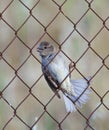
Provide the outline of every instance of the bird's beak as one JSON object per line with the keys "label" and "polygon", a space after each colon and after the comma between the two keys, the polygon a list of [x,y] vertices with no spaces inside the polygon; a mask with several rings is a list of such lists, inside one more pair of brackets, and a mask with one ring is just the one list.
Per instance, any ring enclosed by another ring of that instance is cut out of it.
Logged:
{"label": "bird's beak", "polygon": [[37,52],[40,52],[39,48],[37,48]]}
{"label": "bird's beak", "polygon": [[41,52],[42,50],[42,49],[38,47],[37,50],[37,52]]}

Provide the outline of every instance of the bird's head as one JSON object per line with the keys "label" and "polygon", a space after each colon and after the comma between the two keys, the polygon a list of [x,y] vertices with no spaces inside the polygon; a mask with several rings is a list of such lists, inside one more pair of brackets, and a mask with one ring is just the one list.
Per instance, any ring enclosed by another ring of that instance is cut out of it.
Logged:
{"label": "bird's head", "polygon": [[40,54],[40,56],[45,57],[53,53],[54,49],[54,47],[51,43],[44,41],[42,42],[41,42],[37,48],[37,50]]}

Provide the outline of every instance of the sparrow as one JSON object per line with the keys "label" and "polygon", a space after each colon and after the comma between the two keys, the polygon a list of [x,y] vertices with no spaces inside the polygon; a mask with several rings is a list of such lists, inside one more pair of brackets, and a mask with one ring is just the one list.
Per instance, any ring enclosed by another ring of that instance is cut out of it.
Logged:
{"label": "sparrow", "polygon": [[44,75],[45,79],[47,82],[49,86],[52,90],[57,96],[59,98],[61,98],[59,92],[60,91],[62,91],[65,104],[67,112],[71,112],[76,111],[77,106],[81,107],[83,103],[84,104],[88,101],[89,95],[91,91],[90,92],[89,84],[88,84],[91,78],[90,77],[86,79],[74,80],[71,79],[69,70],[69,66],[65,61],[64,57],[61,52],[57,51],[56,50],[54,46],[50,43],[46,41],[42,41],[37,48],[37,52],[38,51],[41,58],[41,63],[42,71]]}

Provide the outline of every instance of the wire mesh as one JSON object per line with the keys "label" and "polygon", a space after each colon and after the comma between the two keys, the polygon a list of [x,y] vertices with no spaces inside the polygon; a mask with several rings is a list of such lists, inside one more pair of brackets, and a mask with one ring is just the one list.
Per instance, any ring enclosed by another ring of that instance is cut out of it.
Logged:
{"label": "wire mesh", "polygon": [[[0,82],[0,108],[1,106],[0,115],[0,129],[4,130],[21,129],[26,129],[35,130],[39,129],[56,130],[74,129],[95,130],[97,129],[102,130],[102,129],[107,130],[109,129],[108,121],[109,119],[109,103],[108,99],[109,95],[108,79],[109,75],[109,49],[108,36],[109,30],[108,1],[101,2],[92,0],[77,1],[73,0],[62,0],[60,1],[56,0],[46,1],[42,0],[30,1],[20,0],[16,1],[12,0],[6,1],[0,1],[0,26],[1,30],[0,34],[1,38],[0,43]],[[44,40],[51,41],[54,45],[58,47],[65,56],[68,61],[74,63],[74,68],[70,75],[73,77],[80,77],[85,78],[90,74],[92,83],[91,87],[92,91],[89,102],[82,108],[77,110],[77,112],[73,113],[67,113],[64,105],[63,101],[58,100],[55,95],[49,89],[44,79],[43,74],[41,71],[41,64],[40,59],[36,51],[37,44]]]}

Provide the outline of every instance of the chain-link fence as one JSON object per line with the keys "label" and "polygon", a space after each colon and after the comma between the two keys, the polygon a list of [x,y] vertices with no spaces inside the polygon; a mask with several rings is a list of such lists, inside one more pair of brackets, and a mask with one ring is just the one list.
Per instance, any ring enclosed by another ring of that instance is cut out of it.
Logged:
{"label": "chain-link fence", "polygon": [[[102,1],[96,0],[45,0],[33,0],[29,1],[23,0],[1,0],[0,3],[0,129],[5,130],[51,130],[70,130],[74,129],[83,130],[109,130],[109,123],[108,125],[109,118],[109,73],[109,31],[109,14],[108,16],[109,8],[109,1],[107,0]],[[68,62],[74,63],[74,68],[71,74],[72,79],[85,78],[88,76],[91,76],[91,88],[92,92],[89,101],[82,108],[73,113],[66,113],[65,107],[63,99],[58,99],[52,92],[48,86],[44,78],[41,68],[40,58],[36,51],[36,47],[40,42],[45,40],[52,42],[56,46],[61,49],[61,51],[65,56]]]}

